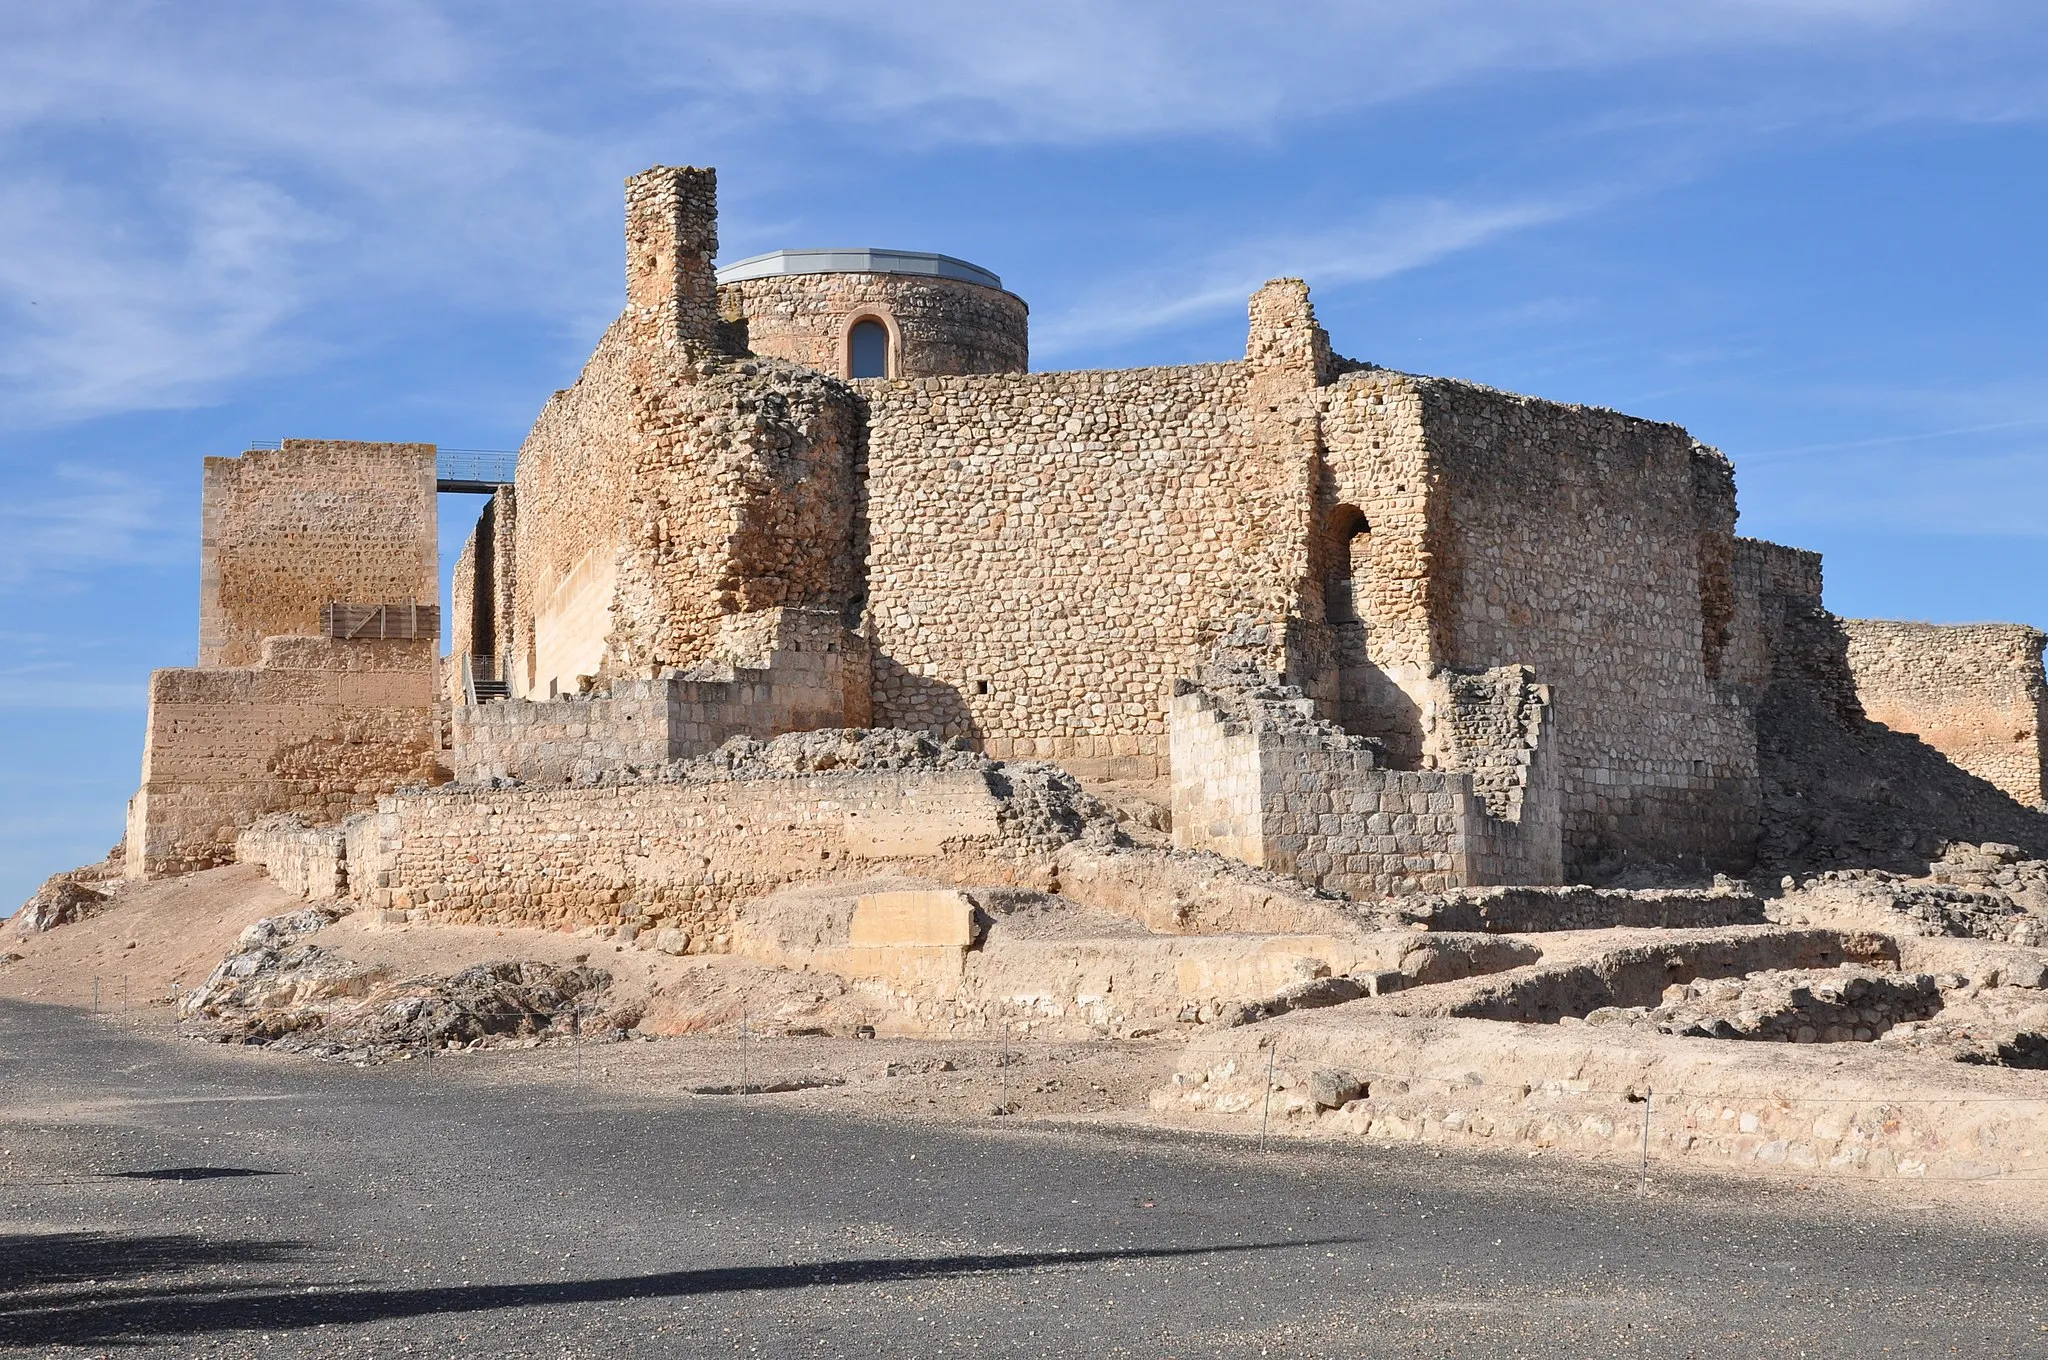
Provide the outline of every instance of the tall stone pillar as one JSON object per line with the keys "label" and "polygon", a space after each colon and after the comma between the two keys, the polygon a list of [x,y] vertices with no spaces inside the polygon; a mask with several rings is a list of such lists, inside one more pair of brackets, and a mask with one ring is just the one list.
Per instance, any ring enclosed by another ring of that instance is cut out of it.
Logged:
{"label": "tall stone pillar", "polygon": [[664,340],[715,344],[719,320],[714,262],[717,252],[716,171],[706,168],[656,166],[626,180],[627,307],[642,321],[653,325]]}

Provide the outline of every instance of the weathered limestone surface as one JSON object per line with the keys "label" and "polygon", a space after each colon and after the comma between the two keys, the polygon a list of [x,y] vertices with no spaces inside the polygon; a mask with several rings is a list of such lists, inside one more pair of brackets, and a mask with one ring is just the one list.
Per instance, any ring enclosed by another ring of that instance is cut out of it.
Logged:
{"label": "weathered limestone surface", "polygon": [[126,872],[132,879],[192,871],[234,861],[238,831],[263,815],[288,812],[325,824],[372,806],[380,795],[441,778],[435,706],[436,677],[434,641],[340,641],[315,637],[267,638],[256,666],[159,670],[152,674],[141,785],[129,806]]}
{"label": "weathered limestone surface", "polygon": [[492,702],[457,707],[453,719],[455,775],[467,784],[512,779],[555,785],[626,767],[646,767],[703,755],[736,735],[770,738],[784,733],[867,725],[867,661],[862,639],[847,632],[836,613],[778,609],[728,617],[721,636],[724,649],[755,664],[705,663],[655,680],[617,680],[603,695],[538,702]]}
{"label": "weathered limestone surface", "polygon": [[1549,700],[1518,671],[1455,678],[1442,706],[1454,730],[1444,743],[1467,768],[1399,771],[1383,767],[1377,745],[1314,716],[1312,701],[1241,662],[1234,669],[1224,648],[1206,670],[1209,685],[1182,681],[1173,700],[1174,832],[1176,846],[1220,852],[1359,898],[1499,883],[1561,882],[1562,831],[1555,766],[1543,738]]}
{"label": "weathered limestone surface", "polygon": [[[499,626],[513,653],[513,693],[541,697],[577,692],[597,680],[656,677],[662,670],[710,659],[727,617],[781,607],[847,612],[859,595],[859,550],[856,543],[858,401],[843,383],[781,360],[732,358],[716,349],[716,317],[706,323],[696,300],[660,292],[709,269],[716,233],[708,197],[686,198],[692,209],[655,218],[653,257],[696,261],[678,277],[665,270],[630,280],[628,310],[608,331],[576,384],[551,398],[522,447],[517,477],[516,575],[511,616]],[[628,197],[670,180],[687,186],[709,172],[656,170],[634,179]]]}
{"label": "weathered limestone surface", "polygon": [[349,824],[350,891],[375,908],[427,910],[434,919],[554,926],[631,923],[642,929],[687,931],[692,952],[725,952],[739,904],[790,884],[874,872],[896,861],[925,860],[973,867],[978,882],[1007,882],[1044,873],[1027,852],[1048,853],[1065,839],[1004,822],[986,769],[853,772],[679,783],[654,780],[554,790],[452,786],[383,800],[377,812]]}
{"label": "weathered limestone surface", "polygon": [[2023,804],[2045,807],[2043,729],[2048,723],[2048,687],[2043,677],[2044,634],[2028,626],[2011,624],[1942,625],[1873,620],[1846,620],[1848,661],[1863,711],[1875,722],[1918,737],[1964,769],[1992,783]]}
{"label": "weathered limestone surface", "polygon": [[[1738,537],[1732,465],[1676,426],[1365,365],[1335,355],[1301,279],[1272,280],[1249,299],[1244,357],[1234,362],[1109,372],[1028,373],[1024,303],[983,284],[875,272],[789,275],[717,285],[716,175],[698,167],[656,167],[626,182],[626,302],[575,383],[546,402],[521,450],[515,487],[494,497],[456,565],[452,660],[441,673],[404,653],[295,652],[268,680],[209,669],[159,684],[130,872],[216,863],[250,818],[281,810],[329,820],[436,772],[431,692],[458,700],[449,761],[466,781],[580,782],[705,754],[728,737],[877,724],[958,739],[995,760],[1054,759],[1083,777],[1174,783],[1180,842],[1360,895],[1755,867],[1760,844],[1776,863],[1822,862],[1873,837],[1921,853],[1870,813],[1890,796],[1878,757],[1833,782],[1805,778],[1821,746],[1862,741],[1868,704],[2032,807],[2042,806],[2040,634],[1995,628],[1923,635],[1902,624],[1845,627],[1823,607],[1818,556]],[[432,448],[290,441],[280,453],[209,462],[202,662],[253,667],[280,636],[312,632],[322,604],[433,598]],[[1204,686],[1175,693],[1222,642],[1238,649],[1276,692],[1248,698]],[[843,380],[848,328],[871,316],[891,328],[895,377]],[[461,659],[493,682],[469,705]],[[881,841],[910,834],[899,815],[876,813]],[[1851,782],[1865,795],[1807,797]]]}
{"label": "weathered limestone surface", "polygon": [[204,486],[199,668],[157,671],[151,679],[141,785],[129,808],[126,871],[131,878],[190,871],[233,860],[238,830],[266,813],[290,812],[332,823],[396,788],[433,781],[438,772],[436,640],[321,637],[326,606],[432,605],[437,599],[435,451],[432,445],[287,440],[280,449],[207,460]]}
{"label": "weathered limestone surface", "polygon": [[207,668],[257,665],[266,637],[320,634],[324,604],[432,604],[438,600],[434,445],[286,439],[280,448],[205,459],[203,478],[199,666]]}
{"label": "weathered limestone surface", "polygon": [[259,819],[239,834],[236,840],[236,862],[262,865],[268,877],[282,890],[309,900],[332,899],[346,894],[345,834],[341,825],[310,826],[296,814],[280,814]]}

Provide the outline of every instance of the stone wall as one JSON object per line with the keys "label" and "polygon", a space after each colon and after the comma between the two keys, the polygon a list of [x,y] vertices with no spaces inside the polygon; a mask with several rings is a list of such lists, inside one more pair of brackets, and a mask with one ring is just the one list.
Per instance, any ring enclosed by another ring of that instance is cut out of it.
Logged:
{"label": "stone wall", "polygon": [[857,322],[870,318],[883,323],[891,335],[889,377],[919,377],[987,373],[1022,373],[1028,368],[1028,309],[1021,299],[1003,290],[956,279],[885,273],[820,273],[755,278],[722,285],[718,291],[720,308],[733,344],[754,354],[782,359],[838,376],[849,375],[848,335]]}
{"label": "stone wall", "polygon": [[2012,624],[1943,625],[1877,620],[1846,620],[1847,659],[1862,708],[1873,721],[1919,738],[1965,770],[1993,784],[2025,805],[2045,807],[2043,726],[2048,723],[2048,689],[2043,676],[2044,634],[2028,626]]}
{"label": "stone wall", "polygon": [[716,241],[709,173],[662,168],[628,181],[629,307],[607,332],[575,385],[553,395],[521,448],[517,477],[517,573],[510,631],[516,695],[544,697],[625,678],[646,678],[711,657],[725,618],[782,607],[852,612],[859,605],[861,553],[857,535],[859,417],[857,400],[843,383],[780,360],[735,358],[716,349],[716,316],[706,321],[696,292]]}
{"label": "stone wall", "polygon": [[1842,621],[1824,608],[1821,554],[1754,539],[1736,538],[1732,557],[1733,609],[1721,668],[1727,681],[1757,690],[1782,682],[1810,692],[1828,710],[1845,719],[1860,719],[1863,715],[1847,660],[1848,636]]}
{"label": "stone wall", "polygon": [[202,488],[201,592],[198,664],[203,667],[256,665],[266,637],[318,634],[322,631],[322,607],[330,603],[380,604],[431,603],[438,599],[434,445],[286,439],[281,448],[205,459]]}
{"label": "stone wall", "polygon": [[968,736],[996,755],[1042,755],[1089,774],[1158,775],[1170,678],[1193,671],[1207,644],[1247,615],[1274,621],[1286,675],[1351,732],[1378,738],[1394,768],[1417,769],[1441,754],[1427,747],[1443,673],[1524,664],[1549,690],[1568,866],[1577,873],[1623,857],[1747,868],[1759,809],[1753,727],[1743,699],[1718,678],[1737,613],[1732,481],[1726,461],[1675,427],[1369,368],[1332,357],[1298,281],[1277,281],[1253,299],[1246,363],[1178,369],[858,383],[869,404],[868,567],[879,721]]}
{"label": "stone wall", "polygon": [[1508,666],[1477,673],[1441,672],[1436,678],[1437,697],[1425,735],[1440,768],[1467,774],[1482,814],[1471,820],[1472,884],[1547,884],[1564,882],[1565,811],[1562,796],[1561,764],[1550,687],[1536,684],[1530,667]]}
{"label": "stone wall", "polygon": [[924,873],[970,865],[974,883],[1003,883],[1044,872],[1036,860],[1058,845],[1007,823],[988,769],[872,771],[688,782],[637,781],[568,789],[446,787],[383,799],[375,815],[350,823],[348,838],[351,892],[373,908],[427,911],[433,919],[545,926],[630,922],[643,929],[678,929],[690,934],[690,952],[723,952],[729,947],[733,912],[740,904],[788,884],[885,873],[899,861],[918,860]]}
{"label": "stone wall", "polygon": [[346,895],[345,832],[340,825],[313,827],[294,814],[263,817],[236,836],[235,859],[238,863],[261,865],[275,886],[302,899],[323,900]]}
{"label": "stone wall", "polygon": [[140,790],[129,804],[126,871],[131,878],[183,873],[233,861],[238,832],[266,814],[293,812],[314,823],[333,823],[402,787],[431,783],[441,776],[435,702],[437,649],[433,639],[340,641],[309,637],[267,638],[255,667],[163,669],[152,674]]}
{"label": "stone wall", "polygon": [[1192,671],[1213,641],[1241,615],[1286,618],[1305,566],[1306,462],[1270,452],[1249,417],[1251,375],[1243,364],[1163,369],[861,382],[868,403],[867,578],[877,722],[969,737],[995,757],[1047,757],[1085,774],[1157,775],[1164,772],[1170,682]]}
{"label": "stone wall", "polygon": [[1431,615],[1438,665],[1459,670],[1525,664],[1553,693],[1565,813],[1565,862],[1576,872],[1621,856],[1746,870],[1753,858],[1760,798],[1753,727],[1743,703],[1708,674],[1707,635],[1725,631],[1733,593],[1724,556],[1703,554],[1702,542],[1732,529],[1734,488],[1726,460],[1679,428],[1603,410],[1545,402],[1443,379],[1361,377],[1414,386],[1432,477]]}
{"label": "stone wall", "polygon": [[1213,688],[1184,680],[1171,701],[1174,833],[1177,848],[1214,851],[1359,898],[1501,883],[1561,882],[1562,821],[1554,765],[1545,748],[1547,702],[1504,678],[1460,699],[1467,710],[1460,733],[1471,770],[1395,771],[1381,766],[1375,745],[1313,716],[1313,703],[1293,687]]}
{"label": "stone wall", "polygon": [[553,702],[510,701],[459,706],[455,711],[452,765],[457,779],[468,784],[508,779],[540,784],[572,782],[611,769],[654,766],[704,754],[734,735],[768,738],[790,732],[866,726],[868,665],[864,641],[846,631],[835,613],[778,609],[731,617],[721,640],[722,651],[758,664],[711,663],[653,680],[620,680],[601,695],[565,697]]}

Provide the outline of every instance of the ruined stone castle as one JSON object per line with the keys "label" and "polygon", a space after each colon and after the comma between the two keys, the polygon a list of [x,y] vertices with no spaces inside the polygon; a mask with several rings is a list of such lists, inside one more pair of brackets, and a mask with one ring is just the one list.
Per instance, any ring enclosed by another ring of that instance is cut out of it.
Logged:
{"label": "ruined stone castle", "polygon": [[142,783],[129,811],[128,873],[179,873],[230,859],[243,828],[277,811],[335,827],[335,850],[386,899],[491,914],[685,919],[715,940],[729,855],[933,854],[972,834],[987,810],[937,775],[714,792],[658,775],[729,740],[824,728],[900,728],[954,739],[997,762],[1051,761],[1085,781],[1154,787],[1183,850],[1209,850],[1359,898],[1474,885],[1578,882],[1625,865],[1748,872],[1769,813],[1758,713],[1772,687],[1793,687],[1828,712],[1912,732],[1998,799],[2043,806],[2043,635],[2025,627],[1846,623],[1823,609],[1818,555],[1739,536],[1732,464],[1678,426],[1395,371],[1335,354],[1300,280],[1270,282],[1251,298],[1244,357],[1211,364],[1109,371],[1030,372],[1026,305],[988,271],[947,256],[875,250],[779,252],[719,269],[713,172],[664,166],[627,181],[626,304],[573,385],[550,396],[455,566],[449,657],[439,656],[433,447],[301,440],[206,462],[199,666],[154,675]]}

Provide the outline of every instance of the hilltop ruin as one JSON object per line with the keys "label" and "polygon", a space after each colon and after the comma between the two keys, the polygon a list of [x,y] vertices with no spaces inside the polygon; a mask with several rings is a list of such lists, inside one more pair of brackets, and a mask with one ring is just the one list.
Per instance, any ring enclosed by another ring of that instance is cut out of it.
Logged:
{"label": "hilltop ruin", "polygon": [[[434,447],[302,440],[206,461],[200,665],[153,675],[142,785],[130,808],[124,872],[141,880],[252,860],[299,896],[348,901],[382,921],[531,927],[836,974],[871,990],[917,1033],[956,1033],[1012,1016],[1062,1033],[1201,1034],[1167,1109],[1236,1110],[1250,1042],[1311,1008],[1322,1086],[1291,1108],[1374,1131],[1369,1081],[1328,1078],[1365,1032],[1579,1024],[1624,1055],[1765,1039],[1866,1044],[1918,1032],[1965,988],[2036,988],[2047,849],[2041,632],[1838,619],[1824,607],[1818,554],[1739,536],[1733,464],[1677,426],[1340,358],[1299,280],[1274,280],[1251,297],[1242,360],[1118,371],[1028,372],[1028,309],[990,272],[946,256],[881,250],[781,252],[718,269],[714,173],[658,166],[626,182],[626,304],[574,384],[549,398],[454,567],[449,656],[439,656]],[[1991,1006],[2011,1041],[1943,1061],[2039,1066],[2027,1007]],[[1962,981],[1890,983],[1872,976],[1940,965]],[[1715,1000],[1771,1016],[1715,1020]],[[1531,1038],[1528,1064],[1563,1061]]]}

